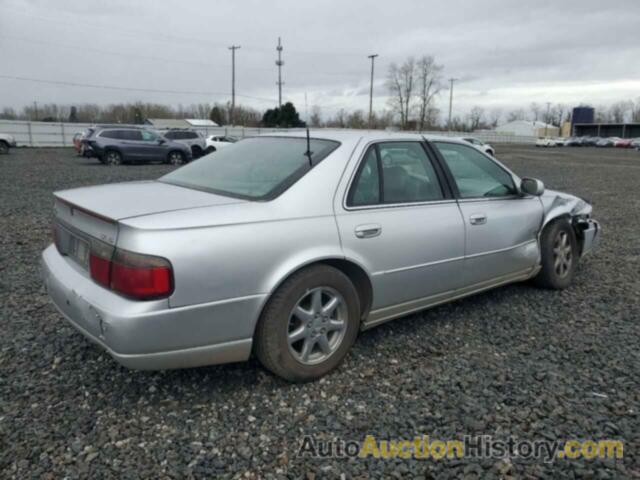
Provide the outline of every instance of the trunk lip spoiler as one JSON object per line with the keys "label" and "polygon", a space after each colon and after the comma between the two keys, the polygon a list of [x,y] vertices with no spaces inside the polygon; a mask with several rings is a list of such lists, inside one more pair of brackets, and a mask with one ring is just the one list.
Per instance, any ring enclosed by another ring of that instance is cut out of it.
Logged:
{"label": "trunk lip spoiler", "polygon": [[54,198],[61,203],[67,205],[71,211],[71,216],[75,210],[79,211],[87,215],[112,224],[118,224],[117,220],[110,218],[87,209],[77,205],[61,197],[54,193]]}

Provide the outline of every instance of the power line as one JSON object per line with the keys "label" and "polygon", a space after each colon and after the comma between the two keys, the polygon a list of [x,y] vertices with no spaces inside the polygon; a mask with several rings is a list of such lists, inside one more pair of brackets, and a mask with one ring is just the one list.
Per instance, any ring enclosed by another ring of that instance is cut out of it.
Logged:
{"label": "power line", "polygon": [[[216,92],[169,90],[160,89],[142,88],[118,86],[102,84],[94,84],[52,80],[47,80],[29,77],[5,75],[0,75],[0,78],[22,81],[63,86],[81,87],[111,90],[141,92],[172,94],[189,95],[212,96],[221,96],[225,97],[230,94],[227,92]],[[275,99],[238,94],[237,96],[245,98],[267,102],[274,103]]]}

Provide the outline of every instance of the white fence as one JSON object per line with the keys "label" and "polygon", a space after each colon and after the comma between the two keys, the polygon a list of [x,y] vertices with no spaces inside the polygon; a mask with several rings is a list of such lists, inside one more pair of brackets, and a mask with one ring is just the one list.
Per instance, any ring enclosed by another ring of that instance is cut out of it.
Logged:
{"label": "white fence", "polygon": [[[69,147],[73,145],[73,138],[74,134],[92,126],[94,124],[74,123],[40,122],[0,120],[0,133],[6,133],[14,136],[18,146],[39,147]],[[489,131],[476,132],[472,134],[460,132],[447,132],[432,131],[420,133],[444,136],[472,136],[488,143],[515,143],[528,144],[535,143],[536,137],[499,134]],[[259,134],[280,131],[287,131],[287,129],[236,127],[191,127],[205,135],[228,135],[242,138]]]}

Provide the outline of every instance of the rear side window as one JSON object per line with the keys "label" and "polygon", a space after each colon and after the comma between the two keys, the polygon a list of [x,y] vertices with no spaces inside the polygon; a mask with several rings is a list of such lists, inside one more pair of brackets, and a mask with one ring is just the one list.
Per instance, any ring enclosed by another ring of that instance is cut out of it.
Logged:
{"label": "rear side window", "polygon": [[380,203],[381,194],[380,189],[381,185],[378,167],[379,163],[375,147],[370,147],[361,165],[356,179],[351,190],[348,204],[354,206],[374,205]]}
{"label": "rear side window", "polygon": [[375,145],[370,147],[364,158],[350,191],[347,202],[348,206],[356,206],[384,204],[411,203],[442,200],[444,196],[440,183],[434,168],[422,145],[418,142],[389,142]]}
{"label": "rear side window", "polygon": [[517,192],[510,174],[493,161],[474,148],[466,145],[442,142],[433,142],[442,156],[454,179],[461,198],[501,197],[515,195]]}
{"label": "rear side window", "polygon": [[122,131],[126,140],[137,141],[142,140],[142,136],[140,131],[138,130],[124,130],[126,131]]}
{"label": "rear side window", "polygon": [[198,136],[196,132],[184,132],[184,137],[182,138],[189,139],[194,139],[198,138]]}
{"label": "rear side window", "polygon": [[100,133],[99,136],[104,138],[115,139],[122,139],[124,138],[124,134],[122,134],[122,131],[118,130],[105,130]]}

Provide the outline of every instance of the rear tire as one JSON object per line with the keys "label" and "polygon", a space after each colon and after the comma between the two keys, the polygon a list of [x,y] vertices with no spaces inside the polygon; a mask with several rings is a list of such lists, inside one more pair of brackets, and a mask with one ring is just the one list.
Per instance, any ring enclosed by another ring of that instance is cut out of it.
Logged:
{"label": "rear tire", "polygon": [[0,154],[8,154],[9,152],[9,148],[10,148],[8,143],[4,141],[0,141]]}
{"label": "rear tire", "polygon": [[209,154],[215,152],[216,150],[216,148],[212,146],[206,147],[205,154]]}
{"label": "rear tire", "polygon": [[193,159],[196,159],[202,156],[203,152],[202,149],[198,146],[194,146],[190,149],[192,150],[192,155]]}
{"label": "rear tire", "polygon": [[122,156],[119,151],[113,150],[107,150],[103,157],[103,163],[109,166],[117,166],[122,164],[123,160]]}
{"label": "rear tire", "polygon": [[541,269],[534,281],[540,287],[559,290],[567,288],[572,282],[579,257],[578,246],[574,230],[569,222],[565,219],[559,219],[547,225],[543,231],[541,238]]}
{"label": "rear tire", "polygon": [[288,381],[301,382],[318,379],[338,366],[343,360],[357,337],[360,325],[360,306],[357,291],[347,276],[337,269],[324,265],[316,265],[301,270],[285,281],[276,291],[266,305],[257,325],[254,344],[256,355],[265,368]]}

